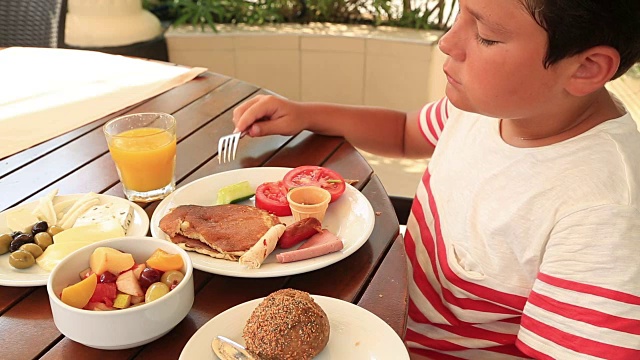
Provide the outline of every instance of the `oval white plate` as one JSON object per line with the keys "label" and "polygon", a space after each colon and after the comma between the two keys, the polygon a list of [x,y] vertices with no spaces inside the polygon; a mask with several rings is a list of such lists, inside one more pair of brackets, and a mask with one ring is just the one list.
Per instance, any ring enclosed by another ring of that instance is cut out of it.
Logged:
{"label": "oval white plate", "polygon": [[[327,315],[330,323],[330,337],[326,348],[313,360],[340,359],[389,359],[400,360],[409,359],[408,352],[401,339],[389,325],[372,313],[354,304],[338,299],[315,295],[311,295],[314,299],[323,309]],[[227,310],[210,320],[195,333],[186,344],[180,356],[179,360],[194,359],[218,359],[211,347],[211,342],[215,336],[222,335],[244,346],[242,331],[247,320],[255,308],[264,298],[260,298],[243,303]]]}
{"label": "oval white plate", "polygon": [[[367,198],[351,185],[347,185],[345,193],[337,200],[330,204],[322,225],[343,240],[345,246],[341,251],[310,259],[282,264],[277,262],[276,254],[289,250],[277,249],[267,257],[259,269],[248,269],[237,262],[213,258],[209,256],[193,252],[189,252],[195,268],[206,272],[228,276],[258,278],[283,276],[303,273],[325,267],[347,257],[361,247],[368,239],[373,229],[375,218],[373,209]],[[158,227],[160,219],[172,209],[180,205],[215,205],[218,190],[225,186],[247,180],[254,189],[264,182],[281,180],[290,168],[263,167],[239,169],[212,175],[199,179],[180,188],[163,200],[156,209],[151,219],[151,232],[153,237],[169,240],[168,236]],[[279,218],[286,225],[294,222],[292,215]],[[243,204],[254,205],[253,198]]]}
{"label": "oval white plate", "polygon": [[[0,285],[7,286],[21,287],[32,286],[42,286],[46,285],[50,272],[43,269],[36,265],[26,269],[16,269],[9,265],[9,254],[0,255]],[[149,218],[145,211],[138,205],[125,199],[109,195],[97,194],[101,204],[110,203],[118,204],[121,203],[127,203],[132,206],[134,212],[131,223],[127,231],[126,236],[146,236],[149,228]],[[0,227],[6,228],[6,212],[17,209],[25,208],[32,211],[39,202],[36,200],[4,211],[0,213]],[[71,195],[55,196],[54,203],[66,200],[77,199],[85,194],[75,194]]]}

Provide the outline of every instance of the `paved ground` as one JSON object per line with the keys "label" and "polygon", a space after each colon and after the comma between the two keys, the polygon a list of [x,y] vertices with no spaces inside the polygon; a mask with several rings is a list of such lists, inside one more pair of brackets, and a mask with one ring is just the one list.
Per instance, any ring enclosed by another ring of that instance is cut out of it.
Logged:
{"label": "paved ground", "polygon": [[368,161],[382,182],[389,195],[405,196],[413,198],[418,184],[426,168],[428,160],[419,160],[397,159],[382,157],[359,150]]}

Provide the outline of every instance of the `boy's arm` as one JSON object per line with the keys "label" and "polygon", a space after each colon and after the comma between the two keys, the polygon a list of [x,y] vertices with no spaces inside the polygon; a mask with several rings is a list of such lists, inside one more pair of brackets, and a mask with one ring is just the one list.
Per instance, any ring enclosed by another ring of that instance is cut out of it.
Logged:
{"label": "boy's arm", "polygon": [[307,129],[320,134],[342,136],[346,138],[352,145],[365,151],[388,157],[423,158],[431,156],[435,147],[425,140],[419,129],[418,122],[419,112],[406,113],[382,108],[348,106],[340,105],[316,104],[311,103],[303,106],[308,106],[310,114],[318,114],[309,123]]}
{"label": "boy's arm", "polygon": [[433,145],[425,140],[419,129],[418,120],[419,112],[408,114],[398,111],[380,108],[319,103],[307,103],[295,102],[273,96],[257,96],[238,107],[234,112],[234,121],[238,131],[248,130],[250,136],[261,136],[275,134],[292,135],[306,129],[320,134],[345,137],[355,147],[380,155],[394,157],[429,157],[433,151]]}
{"label": "boy's arm", "polygon": [[603,205],[593,208],[579,211],[561,220],[551,234],[540,270],[523,312],[517,345],[524,353],[535,358],[576,359],[592,358],[640,359],[640,263],[638,255],[640,251],[640,214],[636,208],[628,205]]}

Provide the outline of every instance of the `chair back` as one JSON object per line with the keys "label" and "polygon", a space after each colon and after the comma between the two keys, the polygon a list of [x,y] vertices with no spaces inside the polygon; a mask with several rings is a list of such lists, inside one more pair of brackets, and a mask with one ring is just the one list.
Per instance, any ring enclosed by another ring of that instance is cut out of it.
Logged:
{"label": "chair back", "polygon": [[20,46],[27,47],[46,47],[51,48],[64,47],[64,40],[65,22],[67,7],[67,0],[2,0],[0,3],[0,47]]}

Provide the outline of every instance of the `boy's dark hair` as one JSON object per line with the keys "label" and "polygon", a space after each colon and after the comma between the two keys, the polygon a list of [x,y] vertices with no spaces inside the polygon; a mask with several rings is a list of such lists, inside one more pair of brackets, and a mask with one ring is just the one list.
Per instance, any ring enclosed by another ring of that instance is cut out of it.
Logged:
{"label": "boy's dark hair", "polygon": [[635,63],[640,61],[640,0],[523,0],[524,7],[530,12],[537,23],[547,31],[549,44],[544,62],[545,68],[563,59],[577,54],[592,47],[602,45],[610,46],[618,51],[620,55],[620,65],[613,79],[622,75]]}

